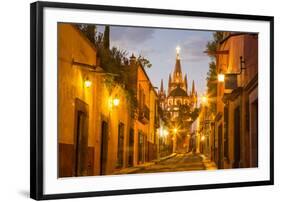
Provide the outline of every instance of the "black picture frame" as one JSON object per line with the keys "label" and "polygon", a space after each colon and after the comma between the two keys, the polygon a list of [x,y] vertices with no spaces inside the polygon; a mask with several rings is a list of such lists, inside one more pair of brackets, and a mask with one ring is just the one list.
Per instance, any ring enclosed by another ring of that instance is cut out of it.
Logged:
{"label": "black picture frame", "polygon": [[[31,65],[30,74],[30,127],[30,197],[37,200],[56,199],[101,196],[116,195],[133,194],[148,193],[163,192],[180,191],[238,187],[269,185],[274,185],[274,75],[274,17],[269,16],[245,15],[207,12],[203,12],[176,10],[158,9],[114,6],[94,5],[70,3],[46,2],[35,2],[30,5],[30,49],[31,47],[30,58]],[[57,194],[45,195],[43,191],[43,130],[44,126],[43,121],[43,107],[44,103],[43,90],[43,44],[44,40],[43,35],[44,31],[43,28],[44,19],[43,10],[45,8],[77,9],[84,10],[117,11],[133,13],[160,14],[171,16],[188,16],[247,20],[262,21],[266,21],[270,23],[270,110],[270,180],[262,181],[254,181],[234,183],[229,183],[183,186],[146,188],[138,189],[103,191]]]}

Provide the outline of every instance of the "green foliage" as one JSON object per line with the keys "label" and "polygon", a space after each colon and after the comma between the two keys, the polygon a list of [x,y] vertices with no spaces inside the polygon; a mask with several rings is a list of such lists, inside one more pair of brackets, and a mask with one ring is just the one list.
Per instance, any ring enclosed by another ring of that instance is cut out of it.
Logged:
{"label": "green foliage", "polygon": [[137,59],[137,61],[141,66],[145,68],[145,67],[150,68],[152,67],[152,65],[149,60],[145,58],[141,55],[139,55]]}
{"label": "green foliage", "polygon": [[215,97],[217,94],[217,76],[216,65],[214,61],[213,61],[209,63],[209,72],[208,70],[206,81],[207,79],[207,84],[208,96],[211,97]]}
{"label": "green foliage", "polygon": [[[207,43],[206,47],[210,57],[211,57],[212,61],[209,64],[209,70],[207,74],[206,81],[207,79],[207,90],[208,96],[210,99],[211,100],[216,100],[214,99],[217,95],[217,73],[216,68],[215,57],[216,55],[214,54],[217,50],[219,46],[220,41],[223,39],[223,32],[214,32],[213,35],[213,39]],[[216,111],[216,102],[213,101],[209,103],[210,105],[209,110],[213,113],[217,112]]]}
{"label": "green foliage", "polygon": [[215,55],[211,53],[214,53],[217,49],[220,42],[223,38],[223,33],[225,32],[214,32],[213,35],[213,39],[207,43],[206,47],[210,57],[214,59],[215,57]]}
{"label": "green foliage", "polygon": [[209,107],[211,112],[214,113],[216,112],[216,104],[215,99],[217,95],[217,76],[216,65],[214,61],[213,61],[209,63],[209,72],[208,70],[206,81],[207,79],[207,88],[208,96],[212,101],[209,103],[210,107]]}
{"label": "green foliage", "polygon": [[110,47],[110,37],[109,39],[110,33],[109,26],[107,26],[109,25],[105,26],[104,37],[103,44],[105,49],[109,49]]}
{"label": "green foliage", "polygon": [[82,24],[80,24],[76,26],[86,35],[86,36],[94,45],[96,42],[96,26],[94,25]]}

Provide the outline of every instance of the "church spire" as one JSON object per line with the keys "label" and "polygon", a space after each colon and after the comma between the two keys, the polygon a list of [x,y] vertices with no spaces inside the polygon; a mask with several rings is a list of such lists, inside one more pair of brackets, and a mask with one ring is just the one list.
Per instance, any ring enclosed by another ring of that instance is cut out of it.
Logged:
{"label": "church spire", "polygon": [[164,91],[163,84],[163,79],[161,79],[160,92],[163,92]]}
{"label": "church spire", "polygon": [[179,54],[180,50],[180,48],[181,47],[177,46],[176,51],[176,62],[173,74],[173,82],[180,83],[182,82],[182,75],[181,66]]}
{"label": "church spire", "polygon": [[187,79],[187,75],[185,73],[184,80],[184,85],[186,92],[188,92],[188,88]]}
{"label": "church spire", "polygon": [[179,57],[180,47],[178,45],[176,48],[176,59],[179,60],[180,58]]}
{"label": "church spire", "polygon": [[169,74],[168,88],[168,95],[170,93],[171,89],[171,82],[172,84],[171,74]]}
{"label": "church spire", "polygon": [[195,86],[194,81],[193,79],[192,86],[192,95],[195,95]]}
{"label": "church spire", "polygon": [[169,86],[172,82],[171,77],[171,74],[169,74]]}

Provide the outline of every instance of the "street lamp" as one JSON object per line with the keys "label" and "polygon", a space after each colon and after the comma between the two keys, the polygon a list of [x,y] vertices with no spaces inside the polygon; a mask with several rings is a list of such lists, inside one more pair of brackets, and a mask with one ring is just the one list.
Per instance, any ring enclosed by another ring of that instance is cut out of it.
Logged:
{"label": "street lamp", "polygon": [[92,83],[87,76],[84,81],[84,85],[87,89],[88,88],[90,87]]}
{"label": "street lamp", "polygon": [[113,104],[116,108],[119,104],[120,102],[120,99],[116,97],[113,99]]}
{"label": "street lamp", "polygon": [[205,135],[201,136],[201,141],[204,141],[205,140],[205,136],[203,136]]}
{"label": "street lamp", "polygon": [[119,106],[120,102],[120,99],[117,97],[114,98],[110,97],[109,96],[108,103],[109,107],[111,110],[114,106],[115,107]]}
{"label": "street lamp", "polygon": [[207,105],[208,101],[208,97],[206,96],[202,96],[201,100],[202,102],[202,104]]}
{"label": "street lamp", "polygon": [[224,82],[225,80],[225,75],[223,73],[219,73],[218,76],[218,82]]}

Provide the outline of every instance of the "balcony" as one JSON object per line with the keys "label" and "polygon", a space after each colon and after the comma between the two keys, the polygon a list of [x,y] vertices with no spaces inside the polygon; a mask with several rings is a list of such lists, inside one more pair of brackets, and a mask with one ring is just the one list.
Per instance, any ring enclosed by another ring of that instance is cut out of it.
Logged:
{"label": "balcony", "polygon": [[147,124],[148,123],[150,119],[149,114],[150,116],[150,111],[148,107],[145,105],[143,105],[143,106],[139,108],[139,115],[138,120],[144,124]]}

